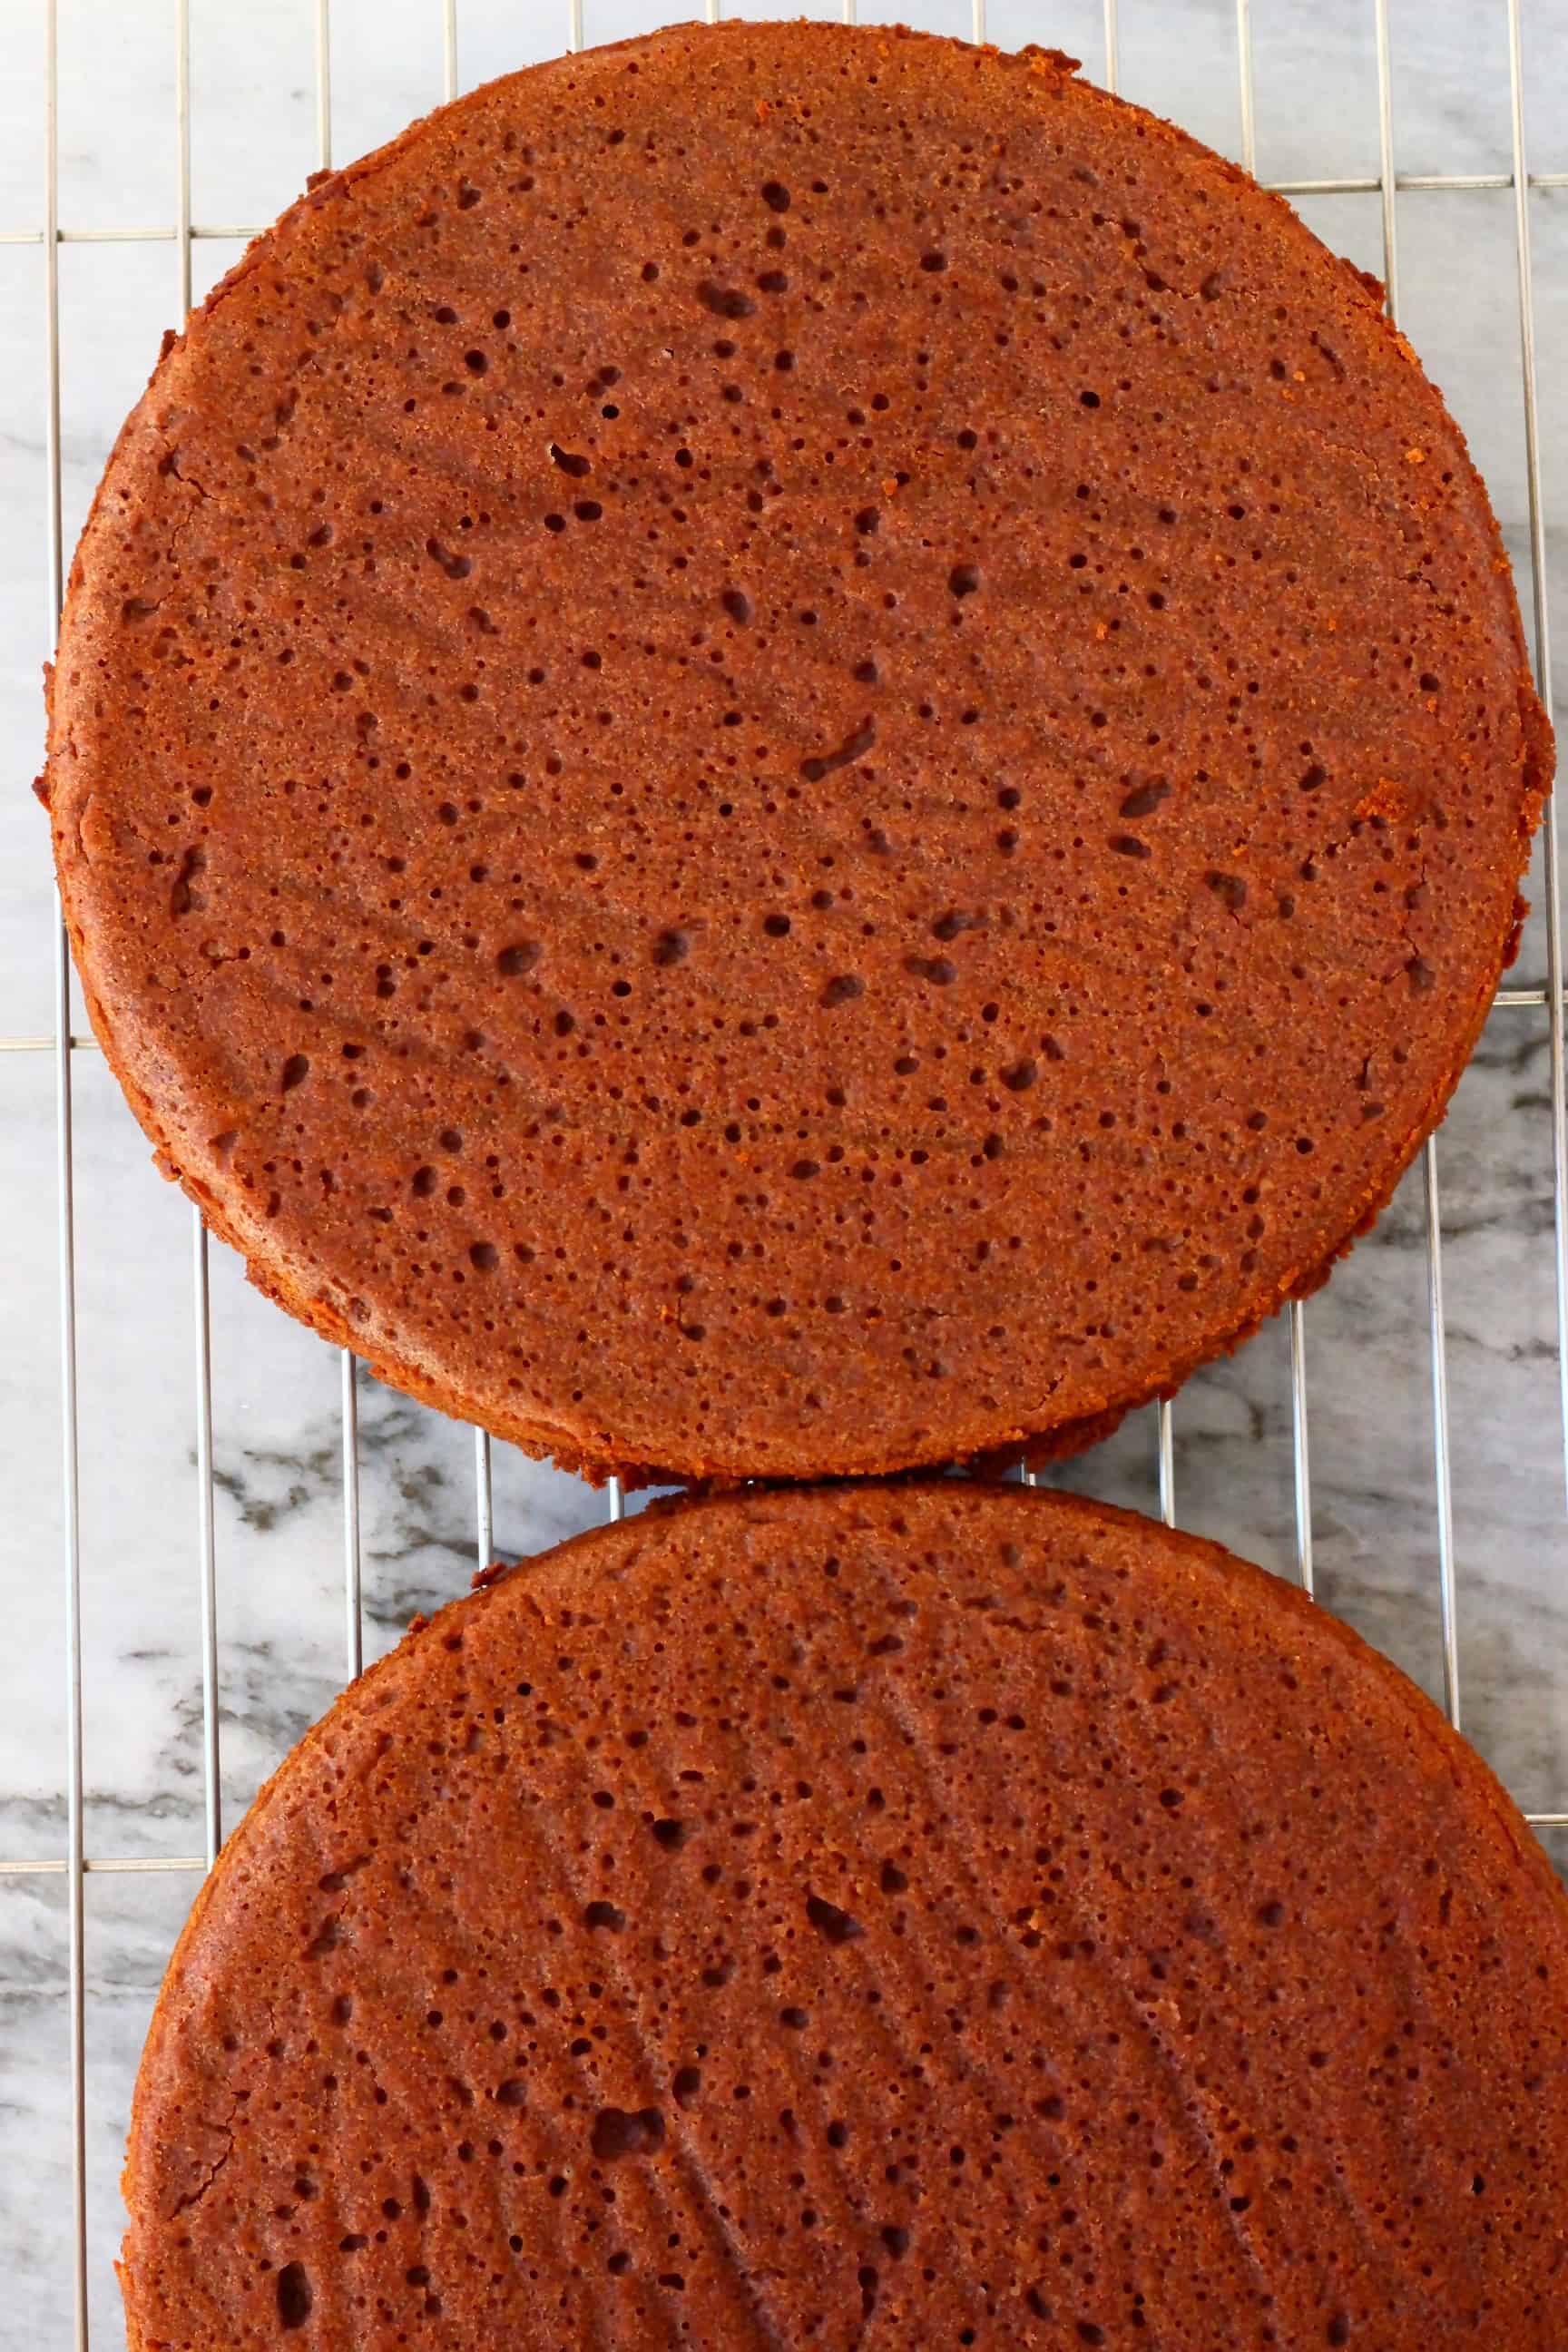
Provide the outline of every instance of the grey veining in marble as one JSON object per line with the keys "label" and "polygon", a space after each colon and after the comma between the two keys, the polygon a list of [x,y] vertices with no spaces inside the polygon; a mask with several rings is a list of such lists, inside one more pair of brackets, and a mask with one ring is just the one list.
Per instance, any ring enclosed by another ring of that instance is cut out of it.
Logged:
{"label": "grey veining in marble", "polygon": [[[76,1060],[87,1850],[152,1859],[200,1853],[203,1813],[191,1216],[164,1184],[95,1052]],[[1496,1012],[1439,1139],[1461,1674],[1466,1727],[1524,1806],[1568,1811],[1568,1559],[1556,1395],[1548,1049],[1542,1011]],[[344,1676],[342,1458],[335,1355],[256,1297],[214,1245],[213,1357],[224,1819],[229,1824]],[[1442,1687],[1425,1218],[1420,1171],[1306,1314],[1319,1593],[1435,1693]],[[0,1400],[7,1500],[0,1528],[8,1633],[0,1716],[0,1858],[43,1859],[64,1853],[65,1715],[52,1074],[46,1055],[0,1053]],[[0,243],[0,729],[10,787],[0,798],[0,1035],[47,1031],[53,917],[45,828],[26,788],[40,756],[39,667],[47,650],[44,268],[38,245]],[[64,1879],[0,1876],[0,2347],[54,2348],[72,2340]],[[1405,193],[1397,205],[1400,316],[1471,437],[1517,560],[1528,558],[1511,193]],[[275,214],[317,162],[311,0],[192,0],[193,194],[198,225],[242,229]],[[168,226],[175,216],[174,0],[61,0],[60,186],[65,228]],[[360,1399],[366,1655],[461,1586],[476,1563],[472,1434],[364,1381]],[[89,2245],[95,2345],[124,2342],[110,2262],[121,2227],[116,2181],[136,2056],[162,1968],[196,1883],[193,1874],[102,1875],[87,1881]],[[1191,1383],[1175,1406],[1178,1515],[1288,1575],[1295,1557],[1288,1333],[1281,1323]],[[1265,178],[1371,177],[1378,165],[1373,0],[1253,0],[1258,164]],[[62,474],[68,548],[117,426],[177,308],[176,249],[168,240],[61,248]],[[1395,158],[1403,173],[1506,172],[1510,141],[1504,0],[1390,0]],[[441,0],[333,0],[332,150],[340,161],[390,135],[442,93]],[[1240,115],[1232,0],[1121,0],[1121,87],[1238,155]],[[1549,552],[1558,641],[1567,646],[1568,189],[1532,198]],[[0,233],[42,221],[42,10],[36,0],[0,0]],[[497,1549],[526,1554],[602,1516],[603,1502],[573,1479],[495,1449]],[[1523,0],[1532,164],[1568,173],[1568,28],[1558,0]],[[565,11],[458,0],[462,85],[559,47]],[[1101,0],[989,0],[992,37],[1066,47],[1104,73]],[[1142,1413],[1062,1480],[1147,1508],[1156,1504],[1153,1416]],[[1313,226],[1363,267],[1383,270],[1380,199],[1342,194],[1302,201]],[[586,0],[586,38],[608,39],[655,19],[634,0]],[[941,30],[968,31],[964,0],[934,0],[896,12]],[[238,250],[221,237],[196,246],[198,294]],[[1540,981],[1545,948],[1537,916],[1516,979]]]}

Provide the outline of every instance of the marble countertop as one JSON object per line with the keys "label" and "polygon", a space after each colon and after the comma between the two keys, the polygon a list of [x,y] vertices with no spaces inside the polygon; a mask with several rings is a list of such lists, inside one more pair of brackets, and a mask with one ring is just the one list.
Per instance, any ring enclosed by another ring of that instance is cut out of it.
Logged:
{"label": "marble countertop", "polygon": [[[164,1183],[95,1050],[74,1056],[86,1851],[151,1862],[201,1853],[204,1808],[192,1215]],[[1557,1386],[1548,1033],[1540,1005],[1496,1010],[1438,1140],[1459,1675],[1465,1727],[1527,1810],[1568,1814],[1568,1540]],[[228,1824],[345,1675],[342,1458],[338,1357],[247,1289],[234,1260],[212,1247],[212,1378],[223,1813]],[[1419,1166],[1386,1217],[1305,1311],[1317,1591],[1440,1698],[1443,1687],[1426,1195]],[[55,1108],[48,1055],[0,1051],[0,1400],[8,1506],[0,1523],[9,1636],[0,1706],[0,1861],[42,1863],[64,1854],[66,1737]],[[48,647],[46,296],[42,247],[0,241],[0,732],[11,784],[0,800],[0,1039],[43,1038],[52,1024],[53,911],[45,827],[26,787],[40,759],[39,666]],[[73,2342],[66,1879],[26,1871],[0,1877],[0,2347],[56,2347]],[[1406,190],[1396,203],[1399,315],[1472,440],[1531,599],[1512,190]],[[312,0],[192,0],[192,214],[199,230],[254,227],[287,203],[319,160]],[[176,215],[174,0],[62,0],[59,220],[70,231],[169,229]],[[163,1963],[198,1880],[193,1871],[95,1873],[86,1883],[88,2253],[93,2344],[124,2343],[110,2263],[121,2225],[116,2182],[136,2057]],[[477,1560],[473,1434],[361,1378],[360,1475],[366,1656],[465,1583]],[[1174,1407],[1177,1516],[1289,1576],[1297,1570],[1289,1330],[1280,1322],[1190,1384]],[[177,246],[163,238],[66,243],[60,252],[62,488],[68,551],[114,434],[178,308]],[[1376,179],[1379,130],[1373,0],[1253,0],[1258,168],[1269,180]],[[1512,159],[1504,0],[1389,0],[1394,154],[1401,175],[1506,175]],[[340,162],[391,134],[443,92],[442,0],[333,0],[331,38],[331,152]],[[1120,87],[1238,157],[1243,136],[1233,0],[1121,0]],[[1568,645],[1568,185],[1531,197],[1548,554],[1558,645]],[[0,236],[43,221],[43,11],[31,0],[0,0]],[[572,1477],[494,1449],[496,1551],[523,1555],[602,1517],[605,1502]],[[1552,0],[1522,0],[1531,170],[1568,175],[1568,33]],[[458,0],[459,87],[559,48],[565,12]],[[1068,47],[1105,78],[1101,0],[989,0],[991,37]],[[1112,1499],[1158,1507],[1152,1413],[1060,1475]],[[1381,199],[1366,190],[1301,198],[1313,227],[1361,265],[1384,274]],[[611,39],[654,20],[635,0],[585,0],[585,39]],[[886,14],[967,33],[968,0],[930,0]],[[238,252],[232,235],[197,236],[197,296]],[[1514,982],[1542,980],[1545,940],[1538,913]]]}

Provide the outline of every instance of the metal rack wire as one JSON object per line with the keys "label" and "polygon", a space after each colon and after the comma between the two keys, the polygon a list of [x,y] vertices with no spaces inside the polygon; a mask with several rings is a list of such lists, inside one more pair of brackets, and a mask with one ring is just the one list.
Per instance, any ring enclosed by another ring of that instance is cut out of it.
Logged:
{"label": "metal rack wire", "polygon": [[[191,1212],[204,1833],[201,1854],[150,1857],[87,1853],[84,1837],[82,1630],[72,1059],[95,1041],[71,1030],[70,959],[56,908],[52,1035],[0,1035],[0,1054],[49,1054],[55,1079],[61,1390],[64,1620],[66,1660],[65,1853],[39,1860],[0,1861],[0,1877],[63,1876],[67,1880],[74,2327],[76,2352],[89,2347],[89,2239],[86,2184],[85,1881],[91,1873],[201,1873],[213,1865],[222,1839],[210,1276],[206,1231]],[[1379,168],[1375,175],[1272,182],[1287,196],[1379,195],[1388,311],[1398,313],[1398,199],[1405,193],[1512,190],[1534,662],[1540,693],[1550,709],[1546,540],[1541,475],[1531,236],[1532,191],[1568,188],[1568,173],[1531,173],[1526,154],[1521,0],[1494,0],[1507,41],[1512,164],[1505,173],[1409,175],[1396,172],[1388,0],[1369,0],[1376,55]],[[64,226],[59,219],[58,0],[45,0],[42,226],[0,227],[0,245],[41,247],[47,380],[45,444],[49,625],[57,625],[63,587],[59,248],[66,244],[172,244],[182,316],[191,308],[194,246],[205,240],[244,240],[257,228],[196,222],[192,213],[190,0],[174,0],[175,219],[142,227]],[[1500,989],[1498,1009],[1545,1018],[1548,1045],[1559,1378],[1568,1477],[1568,1171],[1559,850],[1554,808],[1544,829],[1546,985]],[[1460,1724],[1457,1576],[1452,1506],[1438,1140],[1426,1143],[1422,1160],[1432,1425],[1444,1691],[1450,1721]],[[347,1350],[341,1354],[344,1666],[350,1679],[361,1670],[363,1650],[357,1364]],[[1292,1304],[1287,1319],[1297,1574],[1310,1594],[1314,1581],[1305,1307]],[[313,0],[315,152],[319,168],[331,167],[331,0]],[[1243,163],[1251,171],[1256,152],[1250,0],[1234,0]],[[486,1563],[494,1549],[490,1439],[475,1432],[475,1525],[477,1558]],[[1167,1402],[1157,1409],[1156,1461],[1160,1510],[1175,1523],[1174,1411]],[[440,12],[444,94],[458,90],[458,0],[431,0]],[[1104,0],[1100,79],[1114,91],[1121,66],[1118,0]],[[582,0],[566,0],[565,48],[583,46]],[[973,37],[986,37],[986,0],[971,0]],[[1567,1810],[1530,1815],[1538,1828],[1568,1828]],[[606,1508],[614,1520],[626,1509],[619,1481],[610,1481]],[[839,0],[845,21],[855,22],[857,0]],[[721,0],[704,0],[709,21],[718,20]]]}

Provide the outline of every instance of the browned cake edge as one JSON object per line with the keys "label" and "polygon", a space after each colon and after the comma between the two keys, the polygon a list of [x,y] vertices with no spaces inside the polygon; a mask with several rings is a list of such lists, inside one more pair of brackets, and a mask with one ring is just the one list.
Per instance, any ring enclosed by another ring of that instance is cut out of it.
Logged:
{"label": "browned cake edge", "polygon": [[[1459,1044],[1399,1152],[1388,1180],[1353,1202],[1332,1246],[1283,1277],[1244,1321],[1191,1351],[1157,1364],[1139,1388],[1104,1395],[1092,1412],[1065,1422],[975,1426],[952,1442],[934,1436],[917,1455],[880,1453],[875,1427],[838,1433],[838,1452],[769,1465],[769,1475],[811,1478],[883,1474],[950,1461],[1047,1460],[1074,1454],[1109,1435],[1131,1411],[1176,1391],[1202,1362],[1236,1350],[1289,1300],[1305,1298],[1327,1281],[1336,1262],[1376,1223],[1422,1145],[1441,1119],[1484,1025],[1500,975],[1516,955],[1524,906],[1517,895],[1555,764],[1552,732],[1534,688],[1506,552],[1488,494],[1457,423],[1453,428],[1477,508],[1489,535],[1518,650],[1518,711],[1521,732],[1514,898],[1459,1031]],[[713,1449],[661,1463],[640,1462],[565,1423],[522,1414],[429,1370],[382,1341],[365,1356],[374,1375],[440,1411],[484,1426],[500,1438],[598,1484],[616,1474],[628,1483],[733,1481],[752,1475],[756,1464]],[[72,846],[57,824],[53,841],[64,915],[92,1029],[164,1172],[188,1193],[215,1234],[240,1252],[254,1286],[336,1344],[363,1353],[363,1338],[330,1302],[300,1287],[285,1264],[261,1255],[207,1186],[178,1166],[153,1099],[134,1081],[116,1039],[113,1014],[93,986],[91,944],[72,906]],[[1163,119],[1076,79],[1076,61],[1055,51],[1001,52],[986,47],[1001,65],[1068,80],[1084,103],[1136,113],[1152,138],[1199,161],[1221,187],[1262,194],[1300,236],[1311,236],[1286,201]],[[426,115],[389,143],[318,183],[251,246],[192,317],[206,318],[262,265],[275,237],[311,206],[332,200],[388,164],[435,118]],[[81,551],[91,543],[121,450],[147,429],[160,381],[186,338],[168,330],[145,394],[122,427],[89,513],[68,585],[64,627],[86,583]],[[1390,365],[1426,383],[1419,360],[1383,310],[1382,288],[1346,263],[1352,292],[1378,320]],[[36,790],[48,806],[50,763],[70,732],[71,710],[50,666],[46,671],[50,755]],[[725,25],[676,25],[595,52],[605,56],[673,35],[753,38],[761,27],[733,19]],[[836,41],[844,28],[802,21],[790,29]],[[523,69],[531,76],[580,67],[581,58],[568,57]],[[929,41],[935,37],[900,26],[881,28],[886,39]]]}
{"label": "browned cake edge", "polygon": [[[209,1909],[221,1896],[225,1879],[319,1749],[337,1738],[343,1719],[371,1704],[387,1681],[416,1670],[420,1652],[443,1643],[458,1619],[491,1605],[497,1591],[521,1574],[531,1584],[582,1585],[646,1541],[647,1522],[674,1517],[721,1531],[723,1521],[785,1502],[795,1519],[828,1518],[844,1507],[859,1513],[881,1499],[904,1511],[925,1496],[953,1498],[952,1483],[925,1477],[882,1486],[839,1481],[812,1489],[760,1487],[697,1501],[654,1502],[631,1520],[592,1529],[502,1571],[481,1571],[472,1591],[449,1602],[431,1619],[416,1618],[396,1647],[350,1684],[264,1783],[199,1890],[172,1953],[138,2071],[121,2187],[132,2221],[116,2267],[126,2298],[131,2352],[145,2352],[135,2317],[128,2266],[143,2185],[158,2175],[155,2104],[174,1997],[190,1967]],[[1047,1517],[1087,1541],[1108,1526],[1142,1529],[1151,1572],[1192,1583],[1217,1576],[1250,1591],[1258,1634],[1286,1646],[1296,1637],[1338,1654],[1348,1672],[1361,1677],[1360,1696],[1396,1715],[1416,1733],[1424,1764],[1433,1782],[1447,1781],[1503,1836],[1548,1916],[1568,1937],[1568,1895],[1514,1802],[1487,1763],[1451,1727],[1419,1685],[1349,1626],[1287,1582],[1211,1540],[1159,1525],[1134,1512],[1064,1492],[1007,1485],[959,1490],[968,1498],[984,1496],[984,1508]]]}

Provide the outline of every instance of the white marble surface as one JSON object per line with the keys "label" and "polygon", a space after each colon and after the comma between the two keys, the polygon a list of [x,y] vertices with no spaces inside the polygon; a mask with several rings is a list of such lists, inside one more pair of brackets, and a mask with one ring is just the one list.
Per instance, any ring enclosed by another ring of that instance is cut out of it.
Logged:
{"label": "white marble surface", "polygon": [[[190,1212],[161,1181],[97,1055],[75,1064],[88,1852],[158,1858],[200,1851],[203,1811]],[[1439,1140],[1462,1687],[1466,1727],[1527,1808],[1568,1811],[1568,1556],[1556,1389],[1546,1026],[1539,1009],[1498,1011]],[[257,1297],[214,1247],[213,1356],[224,1811],[228,1822],[343,1676],[342,1465],[336,1357]],[[1429,1686],[1441,1686],[1425,1208],[1420,1177],[1308,1312],[1313,1523],[1321,1594]],[[0,1412],[6,1484],[0,1535],[9,1636],[0,1685],[0,1857],[42,1861],[64,1852],[65,1717],[53,1075],[42,1053],[0,1054]],[[45,827],[26,789],[39,757],[38,667],[47,649],[44,271],[38,245],[0,245],[0,735],[10,787],[0,798],[0,1035],[47,1030],[52,914]],[[70,2344],[70,2158],[64,1880],[0,1877],[0,2347]],[[1527,549],[1511,194],[1405,194],[1397,217],[1402,316],[1470,436],[1518,555]],[[192,0],[194,218],[205,226],[259,224],[289,200],[317,160],[311,0]],[[175,216],[174,0],[61,0],[60,217],[66,229],[169,226]],[[87,1882],[89,2249],[94,2345],[123,2343],[110,2261],[121,2226],[115,2183],[134,2063],[153,1991],[195,1877],[100,1874]],[[367,1652],[389,1643],[410,1613],[457,1591],[475,1563],[471,1434],[365,1383],[361,1452]],[[1295,1561],[1289,1360],[1282,1324],[1191,1384],[1175,1409],[1179,1516],[1287,1574]],[[1379,162],[1373,0],[1253,0],[1258,166],[1267,178],[1372,176]],[[167,241],[65,246],[61,254],[63,486],[68,547],[117,425],[177,308],[176,247]],[[1401,172],[1497,173],[1510,164],[1504,0],[1391,0],[1395,152]],[[334,0],[331,36],[332,152],[340,161],[392,132],[442,92],[440,0]],[[1231,0],[1121,0],[1121,86],[1234,154],[1241,148]],[[1568,189],[1533,198],[1545,474],[1554,590],[1568,583]],[[43,217],[39,0],[0,1],[0,230],[36,228]],[[597,1517],[604,1505],[574,1481],[496,1449],[497,1549],[525,1553]],[[1559,0],[1523,0],[1533,167],[1568,172],[1568,27]],[[462,85],[558,47],[565,13],[458,0]],[[1068,47],[1104,73],[1100,0],[990,0],[994,37]],[[1151,1414],[1070,1471],[1071,1483],[1152,1507],[1156,1464]],[[1380,201],[1364,194],[1308,201],[1312,225],[1363,265],[1382,269]],[[586,0],[590,41],[654,21],[634,0]],[[195,255],[198,293],[235,255],[231,242],[204,238]],[[966,31],[968,5],[928,0],[916,21]],[[1539,922],[1516,979],[1542,976]]]}

